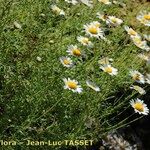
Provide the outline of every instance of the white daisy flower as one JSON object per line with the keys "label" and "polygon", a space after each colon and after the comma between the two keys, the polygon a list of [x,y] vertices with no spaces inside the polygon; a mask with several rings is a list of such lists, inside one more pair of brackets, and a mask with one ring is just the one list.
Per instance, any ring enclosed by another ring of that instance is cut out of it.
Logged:
{"label": "white daisy flower", "polygon": [[64,66],[68,68],[72,67],[73,65],[73,63],[71,59],[72,58],[66,57],[62,56],[64,57],[60,57],[60,61],[63,65]]}
{"label": "white daisy flower", "polygon": [[143,35],[146,40],[150,42],[150,35],[145,34]]}
{"label": "white daisy flower", "polygon": [[139,36],[139,35],[136,31],[131,28],[127,26],[124,26],[124,28],[131,37],[134,36]]}
{"label": "white daisy flower", "polygon": [[82,45],[90,47],[93,47],[93,43],[89,40],[89,38],[81,36],[78,36],[77,39]]}
{"label": "white daisy flower", "polygon": [[89,80],[86,80],[86,82],[87,86],[94,90],[94,91],[98,91],[96,92],[100,91],[100,88],[94,83]]}
{"label": "white daisy flower", "polygon": [[108,19],[106,19],[106,23],[113,26],[118,26],[122,24],[123,22],[124,21],[120,19],[115,17],[116,16],[108,16]]}
{"label": "white daisy flower", "polygon": [[144,101],[137,98],[136,100],[131,100],[130,103],[131,105],[134,109],[135,113],[143,114],[144,115],[148,115],[149,114],[149,110],[147,106],[144,102]]}
{"label": "white daisy flower", "polygon": [[103,3],[107,5],[113,4],[108,0],[98,0],[98,1]]}
{"label": "white daisy flower", "polygon": [[111,58],[105,57],[101,59],[97,62],[101,65],[107,65],[111,63],[112,63],[113,59]]}
{"label": "white daisy flower", "polygon": [[98,18],[103,21],[107,21],[106,20],[108,16],[102,13],[99,13],[98,11],[97,15],[97,19]]}
{"label": "white daisy flower", "polygon": [[119,74],[118,73],[118,69],[117,69],[113,67],[109,64],[108,65],[104,65],[100,66],[100,70],[101,69],[105,72],[111,75],[112,76]]}
{"label": "white daisy flower", "polygon": [[130,88],[135,90],[142,95],[146,94],[146,91],[142,88],[140,86],[136,86],[136,84],[134,87],[134,85],[131,87]]}
{"label": "white daisy flower", "polygon": [[65,84],[64,89],[68,89],[74,92],[81,93],[83,89],[82,89],[80,85],[78,85],[78,81],[74,80],[71,80],[69,77],[68,79],[64,78],[63,80]]}
{"label": "white daisy flower", "polygon": [[141,49],[148,51],[150,50],[150,48],[147,43],[147,41],[143,41],[140,35],[136,35],[138,36],[131,36],[131,38],[135,45]]}
{"label": "white daisy flower", "polygon": [[145,83],[145,79],[143,75],[138,71],[134,70],[132,70],[131,72],[130,70],[130,75],[134,81],[138,82],[139,83],[144,84]]}
{"label": "white daisy flower", "polygon": [[150,26],[150,12],[144,11],[142,11],[142,13],[141,11],[137,17],[136,16],[137,20],[138,20],[143,24],[146,26]]}
{"label": "white daisy flower", "polygon": [[81,50],[75,45],[70,45],[69,47],[68,45],[68,50],[66,51],[70,54],[69,55],[80,57],[82,54]]}
{"label": "white daisy flower", "polygon": [[148,51],[150,50],[150,48],[147,43],[147,41],[143,41],[140,36],[135,36],[131,38],[135,45],[141,49]]}
{"label": "white daisy flower", "polygon": [[89,23],[91,24],[84,25],[84,27],[86,34],[92,37],[101,38],[103,39],[104,37],[104,33],[100,27],[101,25],[98,21],[94,21],[94,22]]}
{"label": "white daisy flower", "polygon": [[76,0],[65,0],[65,2],[70,3],[74,5],[78,4],[78,1]]}
{"label": "white daisy flower", "polygon": [[61,9],[55,5],[51,5],[51,8],[53,12],[57,15],[65,15],[65,12]]}

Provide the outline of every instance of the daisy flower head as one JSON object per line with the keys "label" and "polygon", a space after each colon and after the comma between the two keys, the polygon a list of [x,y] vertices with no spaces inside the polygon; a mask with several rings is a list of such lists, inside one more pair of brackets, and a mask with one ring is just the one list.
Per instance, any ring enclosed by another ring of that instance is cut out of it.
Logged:
{"label": "daisy flower head", "polygon": [[134,85],[130,87],[130,88],[135,90],[142,95],[146,94],[146,92],[143,88],[139,86]]}
{"label": "daisy flower head", "polygon": [[102,13],[97,12],[99,13],[97,13],[97,18],[98,18],[103,21],[106,21],[107,17],[108,16]]}
{"label": "daisy flower head", "polygon": [[150,26],[150,12],[144,11],[142,11],[138,14],[140,15],[137,15],[136,19],[137,17],[137,21],[138,20],[143,24],[146,26]]}
{"label": "daisy flower head", "polygon": [[139,36],[134,36],[136,37],[132,37],[132,40],[137,47],[144,50],[149,51],[150,49],[150,48],[147,43],[147,41],[143,41]]}
{"label": "daisy flower head", "polygon": [[91,37],[100,38],[104,38],[104,33],[100,27],[101,25],[99,22],[95,21],[93,22],[89,23],[91,24],[84,25],[84,29],[87,35],[89,35]]}
{"label": "daisy flower head", "polygon": [[148,51],[150,50],[150,48],[147,43],[147,41],[143,40],[142,39],[140,35],[136,35],[138,36],[131,36],[131,38],[134,43],[138,48]]}
{"label": "daisy flower head", "polygon": [[123,22],[124,21],[120,19],[115,17],[116,16],[108,16],[108,20],[107,18],[106,23],[112,26],[118,26],[122,24]]}
{"label": "daisy flower head", "polygon": [[74,92],[81,93],[83,89],[82,88],[79,84],[78,86],[78,81],[74,80],[71,80],[69,77],[68,79],[64,78],[63,80],[65,84],[64,89],[68,89]]}
{"label": "daisy flower head", "polygon": [[134,81],[138,82],[139,83],[144,84],[145,83],[145,79],[143,75],[138,71],[134,70],[132,70],[131,72],[130,70],[130,75]]}
{"label": "daisy flower head", "polygon": [[69,55],[80,57],[82,54],[80,48],[79,48],[75,45],[70,45],[69,47],[68,45],[68,50],[66,51],[70,54]]}
{"label": "daisy flower head", "polygon": [[135,113],[143,114],[144,115],[148,115],[149,114],[149,110],[147,106],[143,101],[144,100],[141,100],[137,98],[136,100],[131,100],[130,103],[131,105],[134,109]]}
{"label": "daisy flower head", "polygon": [[61,9],[55,5],[51,5],[51,10],[57,15],[65,15],[65,12]]}
{"label": "daisy flower head", "polygon": [[100,66],[100,70],[101,69],[105,72],[111,75],[112,76],[119,74],[118,73],[118,69],[117,69],[113,67],[109,64],[108,65],[104,65]]}
{"label": "daisy flower head", "polygon": [[124,28],[128,34],[132,37],[133,36],[139,36],[137,32],[131,28],[127,26],[124,26]]}
{"label": "daisy flower head", "polygon": [[96,84],[89,80],[86,80],[86,82],[87,86],[94,90],[94,91],[99,92],[100,90],[100,89]]}
{"label": "daisy flower head", "polygon": [[73,66],[73,62],[72,62],[71,58],[62,56],[61,58],[60,56],[60,61],[62,64],[64,66],[68,68],[72,67]]}
{"label": "daisy flower head", "polygon": [[65,2],[75,5],[79,3],[78,2],[77,0],[65,0]]}
{"label": "daisy flower head", "polygon": [[90,47],[93,47],[93,43],[89,40],[89,38],[81,36],[78,36],[77,39],[82,45]]}
{"label": "daisy flower head", "polygon": [[113,4],[108,0],[98,0],[98,1],[103,3],[107,5]]}

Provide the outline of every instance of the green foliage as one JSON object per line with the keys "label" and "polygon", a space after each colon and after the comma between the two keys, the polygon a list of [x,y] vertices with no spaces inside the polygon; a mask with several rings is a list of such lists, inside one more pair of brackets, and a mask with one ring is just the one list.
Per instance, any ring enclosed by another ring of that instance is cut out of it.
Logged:
{"label": "green foliage", "polygon": [[[108,29],[109,33],[106,37],[113,42],[109,44],[101,40],[93,39],[94,49],[88,49],[82,46],[77,42],[76,37],[80,35],[84,35],[83,30],[83,25],[92,21],[99,20],[96,16],[96,13],[105,11],[108,15],[114,15],[124,20],[124,25],[133,25],[139,33],[144,30],[142,25],[139,26],[137,20],[134,25],[132,20],[140,9],[141,5],[137,9],[127,4],[126,9],[115,5],[107,6],[95,3],[93,10],[83,4],[74,6],[61,1],[57,5],[66,11],[66,16],[57,16],[51,12],[50,6],[55,2],[48,0],[35,0],[23,0],[21,1],[17,0],[7,1],[1,0],[1,12],[0,37],[1,39],[0,64],[0,93],[1,121],[0,125],[1,139],[11,139],[21,141],[28,139],[53,140],[76,139],[91,139],[98,140],[102,134],[125,123],[124,121],[120,123],[114,116],[129,107],[129,100],[133,98],[136,93],[132,93],[129,88],[133,82],[129,75],[129,69],[139,70],[143,66],[143,62],[136,56],[140,51],[130,40],[129,36],[124,31],[123,26]],[[60,64],[59,57],[68,55],[66,54],[67,46],[73,44],[79,45],[85,54],[85,59],[72,58],[76,63],[76,67],[67,69]],[[99,69],[98,61],[102,56],[107,56],[114,59],[113,66],[119,70],[119,74],[113,78]],[[69,78],[78,80],[83,88],[83,93],[77,94],[63,88],[64,84],[62,78]],[[102,90],[98,93],[86,86],[85,79],[92,79]],[[91,128],[87,128],[85,125],[89,118],[94,119]],[[22,25],[22,29],[15,29],[13,25],[14,20]],[[41,62],[37,61],[36,56],[42,57]],[[133,14],[128,12],[133,9]],[[121,95],[116,94],[119,90]],[[41,16],[42,12],[46,16]],[[24,146],[20,149],[26,149]],[[111,116],[114,119],[110,120]]]}

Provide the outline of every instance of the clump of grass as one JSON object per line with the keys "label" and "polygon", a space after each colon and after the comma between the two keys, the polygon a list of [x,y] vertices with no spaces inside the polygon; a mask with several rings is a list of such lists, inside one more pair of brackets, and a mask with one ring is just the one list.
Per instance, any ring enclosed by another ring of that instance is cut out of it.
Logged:
{"label": "clump of grass", "polygon": [[[133,91],[129,88],[134,83],[129,74],[129,70],[138,70],[144,72],[143,68],[144,64],[142,60],[137,56],[142,50],[136,47],[121,25],[117,27],[109,27],[103,23],[105,30],[106,37],[112,42],[110,43],[100,39],[90,38],[94,44],[94,48],[87,48],[81,45],[77,40],[77,36],[84,35],[83,30],[83,25],[87,24],[93,21],[100,21],[96,16],[96,12],[104,12],[112,16],[114,15],[123,20],[125,25],[132,26],[139,32],[148,31],[148,28],[140,25],[138,21],[132,21],[139,10],[145,8],[146,4],[142,5],[143,7],[137,5],[137,10],[128,5],[131,1],[126,1],[126,7],[121,7],[117,5],[106,6],[94,1],[94,7],[90,8],[82,4],[73,6],[63,1],[57,3],[58,7],[65,11],[65,15],[55,15],[51,10],[51,5],[56,3],[53,1],[19,1],[16,0],[12,1],[2,1],[1,22],[1,49],[0,58],[1,67],[0,80],[1,88],[0,92],[1,104],[4,110],[1,114],[1,138],[23,141],[27,138],[44,140],[85,139],[91,139],[98,140],[103,134],[126,125],[133,112],[129,116],[124,118],[120,121],[118,118],[125,110],[130,112],[129,105],[130,100],[138,96],[137,92]],[[71,57],[75,64],[74,67],[68,68],[64,67],[58,59],[62,56],[67,56],[67,47],[72,44],[79,46],[84,53],[83,58]],[[104,57],[113,58],[113,66],[119,70],[117,76],[112,76],[101,70],[98,61]],[[63,78],[68,78],[78,80],[83,89],[82,93],[80,94],[64,89],[64,85]],[[96,92],[86,85],[86,79],[90,79],[100,87],[100,91]],[[129,11],[134,13],[128,14]],[[25,149],[25,147],[20,148]]]}

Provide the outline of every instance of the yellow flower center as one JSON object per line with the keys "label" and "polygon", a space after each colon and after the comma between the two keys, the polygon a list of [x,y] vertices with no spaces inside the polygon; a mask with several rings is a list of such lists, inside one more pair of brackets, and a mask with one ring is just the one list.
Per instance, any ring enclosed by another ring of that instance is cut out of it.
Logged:
{"label": "yellow flower center", "polygon": [[98,32],[97,28],[95,27],[90,27],[89,30],[89,32],[93,34],[97,34]]}
{"label": "yellow flower center", "polygon": [[70,61],[66,59],[64,59],[63,62],[65,65],[69,65],[70,63]]}
{"label": "yellow flower center", "polygon": [[105,70],[105,72],[109,73],[113,73],[111,72],[113,71],[111,67],[106,67]]}
{"label": "yellow flower center", "polygon": [[138,102],[134,104],[134,108],[139,111],[142,112],[144,111],[144,107],[143,104],[142,104]]}
{"label": "yellow flower center", "polygon": [[144,19],[149,20],[150,20],[150,15],[144,15]]}
{"label": "yellow flower center", "polygon": [[133,77],[133,79],[139,81],[140,79],[140,75],[139,74],[135,74]]}
{"label": "yellow flower center", "polygon": [[111,20],[113,23],[117,23],[117,19],[116,18],[112,18]]}
{"label": "yellow flower center", "polygon": [[69,88],[73,89],[77,89],[77,84],[75,82],[69,81],[68,80],[67,84]]}
{"label": "yellow flower center", "polygon": [[137,33],[133,30],[129,30],[129,34],[135,36]]}
{"label": "yellow flower center", "polygon": [[80,49],[74,49],[73,52],[74,55],[77,56],[81,56],[81,52]]}

